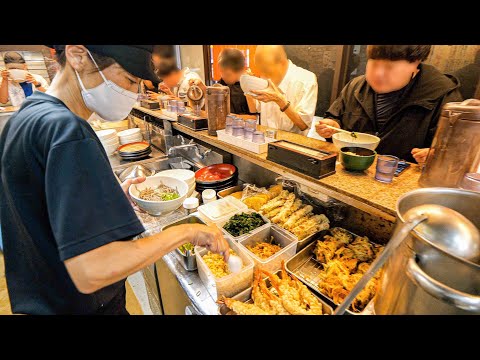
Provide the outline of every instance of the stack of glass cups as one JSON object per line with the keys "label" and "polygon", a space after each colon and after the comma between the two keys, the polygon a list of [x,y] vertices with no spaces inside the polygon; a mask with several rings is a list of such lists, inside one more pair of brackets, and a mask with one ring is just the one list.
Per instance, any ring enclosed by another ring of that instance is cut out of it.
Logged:
{"label": "stack of glass cups", "polygon": [[228,114],[226,118],[226,124],[225,133],[228,134],[232,135],[233,131],[233,127],[235,116],[232,114]]}
{"label": "stack of glass cups", "polygon": [[257,123],[256,119],[246,119],[245,121],[244,136],[245,140],[250,141],[254,140],[253,139],[253,133],[256,131]]}
{"label": "stack of glass cups", "polygon": [[243,119],[238,117],[235,117],[233,121],[232,135],[234,136],[243,138],[244,137],[245,123]]}
{"label": "stack of glass cups", "polygon": [[175,112],[176,113],[178,108],[177,105],[177,100],[169,100],[169,102],[168,111],[173,112]]}
{"label": "stack of glass cups", "polygon": [[186,110],[185,103],[183,100],[177,100],[177,114],[181,114],[185,113]]}

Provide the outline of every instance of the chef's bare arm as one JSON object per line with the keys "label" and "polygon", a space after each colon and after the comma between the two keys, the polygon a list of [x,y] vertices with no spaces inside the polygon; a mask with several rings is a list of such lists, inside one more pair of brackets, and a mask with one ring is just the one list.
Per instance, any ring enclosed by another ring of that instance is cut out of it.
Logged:
{"label": "chef's bare arm", "polygon": [[153,263],[166,254],[185,243],[191,242],[195,245],[205,246],[214,252],[228,253],[228,244],[218,228],[195,224],[174,226],[173,227],[155,235],[137,240],[121,241],[115,241],[85,253],[69,259],[64,262],[70,277],[79,291],[86,294],[94,292],[102,288],[119,281]]}

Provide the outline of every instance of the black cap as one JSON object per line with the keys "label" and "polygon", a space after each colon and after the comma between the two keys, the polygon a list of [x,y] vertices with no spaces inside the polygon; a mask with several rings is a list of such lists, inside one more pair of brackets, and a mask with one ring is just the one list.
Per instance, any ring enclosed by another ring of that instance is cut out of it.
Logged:
{"label": "black cap", "polygon": [[[152,55],[154,47],[153,45],[83,45],[91,52],[99,55],[109,57],[113,59],[127,71],[133,75],[142,79],[158,82],[159,78],[154,71],[152,59]],[[65,45],[46,45],[52,47],[57,51],[61,51],[64,50]]]}

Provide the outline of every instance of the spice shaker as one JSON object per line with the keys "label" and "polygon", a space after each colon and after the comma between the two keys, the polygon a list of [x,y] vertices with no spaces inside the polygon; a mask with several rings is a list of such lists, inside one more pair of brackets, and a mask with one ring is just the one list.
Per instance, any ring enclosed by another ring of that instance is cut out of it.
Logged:
{"label": "spice shaker", "polygon": [[188,197],[190,198],[186,198],[183,203],[183,207],[185,211],[186,214],[189,215],[197,211],[197,209],[199,205],[199,199],[195,197]]}

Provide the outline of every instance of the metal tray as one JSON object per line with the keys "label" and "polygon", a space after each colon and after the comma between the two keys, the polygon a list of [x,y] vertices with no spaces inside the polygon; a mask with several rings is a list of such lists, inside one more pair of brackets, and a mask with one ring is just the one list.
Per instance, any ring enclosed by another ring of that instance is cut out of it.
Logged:
{"label": "metal tray", "polygon": [[[313,251],[317,242],[313,242],[299,252],[285,263],[286,271],[294,275],[323,298],[325,299],[336,308],[338,305],[330,298],[322,293],[318,287],[319,277],[318,279],[319,272],[322,268],[322,266],[315,258]],[[367,305],[363,311],[359,312],[354,312],[349,309],[345,312],[352,315],[367,315],[372,314],[370,310],[372,307],[373,298]],[[349,231],[352,235],[357,236],[357,235]],[[378,245],[371,241],[369,241],[373,244]]]}
{"label": "metal tray", "polygon": [[242,190],[244,189],[246,184],[243,184],[241,185],[230,187],[218,192],[217,194],[219,198],[223,198],[232,194],[233,193],[240,191],[244,191]]}
{"label": "metal tray", "polygon": [[[234,296],[233,299],[243,302],[248,303],[253,303],[253,300],[251,299],[252,287],[250,287],[245,290]],[[333,311],[332,307],[325,302],[324,300],[312,293],[322,304],[323,310],[324,315],[332,315]],[[219,306],[218,311],[219,315],[237,315],[231,310],[223,304]],[[271,284],[267,276],[265,279],[268,290],[271,288]],[[279,277],[281,273],[281,269],[274,273]]]}
{"label": "metal tray", "polygon": [[[177,258],[184,268],[188,271],[196,271],[197,269],[196,257],[193,252],[193,256],[187,256],[184,254],[177,248],[174,252],[175,257]],[[179,220],[165,226],[161,228],[161,232],[171,227],[183,224],[201,224],[205,225],[205,222],[201,220],[198,216],[194,215],[189,215]]]}

